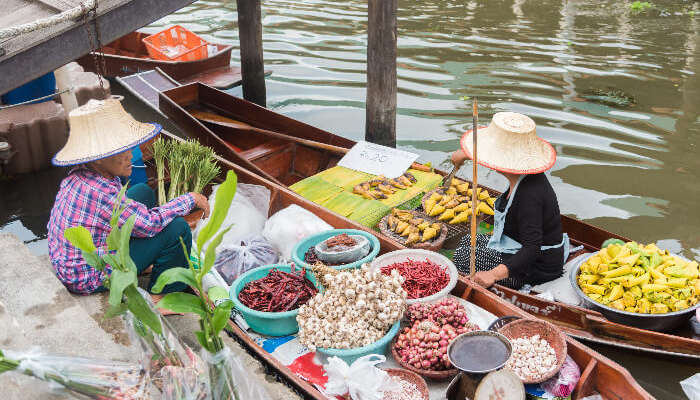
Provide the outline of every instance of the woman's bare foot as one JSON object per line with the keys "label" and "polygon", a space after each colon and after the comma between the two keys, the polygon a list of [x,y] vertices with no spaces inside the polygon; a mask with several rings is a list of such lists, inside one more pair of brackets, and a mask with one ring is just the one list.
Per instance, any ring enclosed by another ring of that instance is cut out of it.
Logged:
{"label": "woman's bare foot", "polygon": [[[173,312],[173,311],[161,308],[157,308],[160,314],[164,316],[171,315],[184,315],[183,313]],[[150,295],[153,302],[153,303],[157,305],[157,304],[164,296],[165,295],[157,294],[153,294],[151,293]]]}

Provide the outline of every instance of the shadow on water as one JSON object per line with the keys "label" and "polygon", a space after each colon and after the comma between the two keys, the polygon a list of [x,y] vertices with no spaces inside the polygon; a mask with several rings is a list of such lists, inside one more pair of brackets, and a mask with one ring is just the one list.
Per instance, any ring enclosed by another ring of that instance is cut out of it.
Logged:
{"label": "shadow on water", "polygon": [[[420,153],[422,160],[440,164],[457,148],[460,135],[471,126],[471,100],[461,98],[479,96],[481,123],[486,124],[496,111],[511,110],[528,114],[538,123],[538,134],[554,144],[559,158],[550,175],[562,212],[642,242],[653,242],[691,258],[700,259],[700,212],[696,200],[700,195],[700,118],[700,5],[697,1],[659,0],[647,11],[633,11],[630,1],[597,0],[583,1],[561,0],[403,0],[399,3],[397,140],[400,147]],[[273,74],[267,81],[268,107],[321,128],[356,140],[364,137],[367,2],[363,0],[267,0],[263,2],[264,61]],[[45,222],[59,180],[52,173],[32,175],[25,183],[0,182],[0,231],[16,232],[41,248]],[[145,28],[151,33],[173,24],[180,24],[212,41],[233,44],[233,63],[239,63],[237,19],[234,1],[201,0]],[[600,351],[629,368],[650,393],[662,399],[684,399],[678,381],[699,369],[601,346]],[[505,188],[505,179],[487,169],[479,169],[480,181],[495,188]],[[132,103],[130,110],[151,119]],[[462,172],[467,177],[472,166],[466,164]],[[240,96],[240,87],[230,91]],[[633,102],[615,101],[629,97]]]}

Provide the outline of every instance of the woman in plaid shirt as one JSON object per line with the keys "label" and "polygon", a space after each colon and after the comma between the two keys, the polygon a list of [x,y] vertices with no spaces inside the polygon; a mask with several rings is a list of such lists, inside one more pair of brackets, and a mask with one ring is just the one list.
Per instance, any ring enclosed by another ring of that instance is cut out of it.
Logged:
{"label": "woman in plaid shirt", "polygon": [[[131,173],[131,149],[155,137],[162,128],[156,124],[147,124],[136,121],[124,110],[116,98],[102,101],[93,100],[71,112],[69,118],[71,130],[67,145],[52,159],[55,166],[77,165],[61,183],[48,224],[49,255],[57,276],[71,292],[85,294],[103,291],[104,273],[87,264],[80,253],[62,234],[69,227],[82,226],[89,230],[99,252],[104,253],[107,247],[106,239],[111,229],[110,222],[111,214],[122,186],[120,177],[128,177]],[[120,217],[120,225],[134,214],[136,218],[130,245],[130,253],[140,273],[152,265],[153,269],[148,287],[149,292],[160,274],[170,268],[187,266],[187,261],[179,238],[183,238],[189,254],[192,239],[190,229],[182,217],[195,208],[202,208],[208,216],[209,206],[206,197],[198,193],[190,193],[180,196],[161,206],[156,206],[155,193],[144,183],[129,187],[125,195],[130,199],[126,208]],[[165,287],[162,293],[184,290],[184,284],[172,284]],[[161,297],[153,295],[155,302]],[[112,270],[107,266],[107,274]]]}

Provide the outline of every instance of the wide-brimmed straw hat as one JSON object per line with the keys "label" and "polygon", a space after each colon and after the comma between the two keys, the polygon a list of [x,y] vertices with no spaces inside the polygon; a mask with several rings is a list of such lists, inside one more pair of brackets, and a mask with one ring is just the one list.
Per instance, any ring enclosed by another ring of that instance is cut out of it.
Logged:
{"label": "wide-brimmed straw hat", "polygon": [[[556,152],[550,143],[537,136],[535,122],[528,116],[512,112],[499,112],[494,115],[488,127],[477,129],[477,153],[478,163],[489,168],[502,172],[517,174],[534,174],[543,172],[551,168],[556,160]],[[463,136],[460,143],[462,149],[469,158],[473,158],[472,154],[473,138],[472,134],[473,130],[469,130]]]}
{"label": "wide-brimmed straw hat", "polygon": [[129,150],[140,144],[149,140],[160,132],[161,125],[153,123],[142,123],[136,120],[124,110],[118,98],[112,98],[104,100],[91,99],[85,104],[69,112],[69,121],[70,131],[66,145],[53,157],[52,164],[59,166],[67,166],[85,163],[109,157]]}

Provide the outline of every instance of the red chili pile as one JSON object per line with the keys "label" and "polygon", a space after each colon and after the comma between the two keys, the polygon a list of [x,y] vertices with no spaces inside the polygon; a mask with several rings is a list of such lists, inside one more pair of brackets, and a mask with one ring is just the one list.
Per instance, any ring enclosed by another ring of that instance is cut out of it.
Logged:
{"label": "red chili pile", "polygon": [[318,291],[310,280],[305,277],[306,271],[304,267],[299,273],[295,273],[293,265],[291,272],[286,272],[273,268],[268,275],[263,278],[246,283],[238,296],[239,300],[246,306],[254,310],[266,312],[282,312],[296,309],[310,300]]}
{"label": "red chili pile", "polygon": [[347,234],[344,233],[331,238],[326,241],[326,245],[328,249],[332,249],[339,246],[346,247],[352,247],[356,245],[356,241]]}
{"label": "red chili pile", "polygon": [[392,270],[397,270],[397,272],[405,278],[402,288],[408,293],[408,299],[414,299],[426,297],[435,294],[444,288],[449,283],[449,275],[446,267],[434,263],[427,259],[424,261],[414,261],[409,258],[406,262],[401,262],[388,265],[381,268],[382,273],[386,275],[390,275]]}

